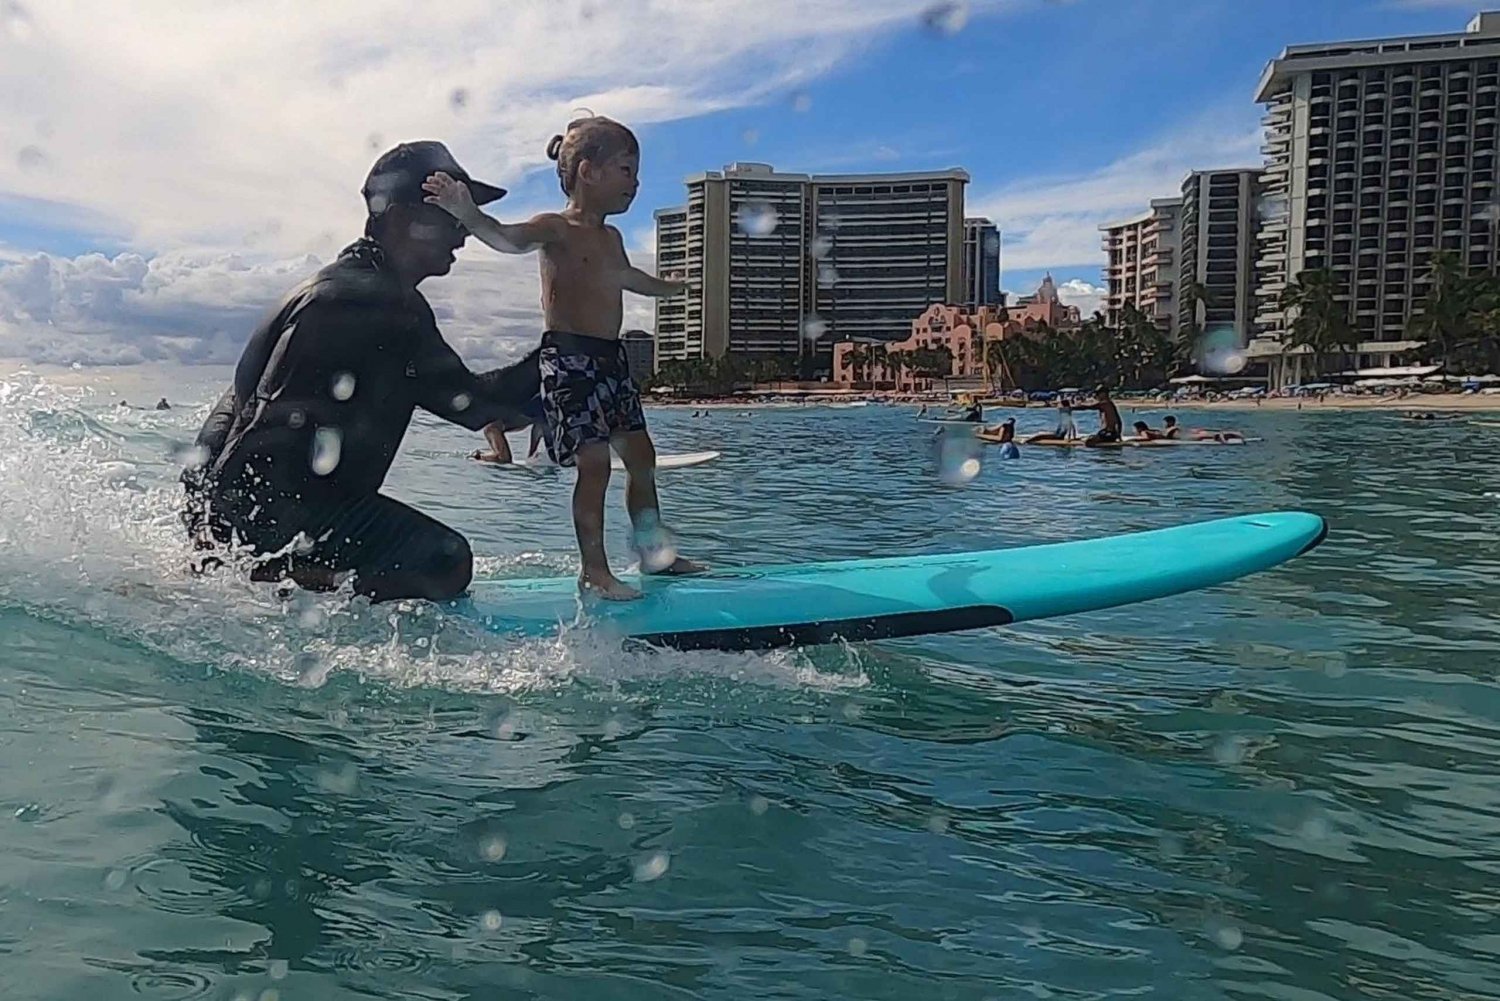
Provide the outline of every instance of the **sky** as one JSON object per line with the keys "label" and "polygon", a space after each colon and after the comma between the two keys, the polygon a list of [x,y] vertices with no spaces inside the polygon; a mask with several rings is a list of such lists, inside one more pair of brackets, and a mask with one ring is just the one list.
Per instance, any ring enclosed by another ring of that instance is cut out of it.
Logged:
{"label": "sky", "polygon": [[[1050,270],[1066,298],[1089,314],[1100,299],[1099,223],[1143,210],[1150,198],[1174,195],[1188,169],[1258,165],[1261,109],[1252,100],[1261,69],[1287,44],[1461,30],[1483,0],[509,0],[456,0],[416,5],[403,0],[222,0],[212,4],[158,0],[0,0],[0,358],[79,365],[232,363],[258,317],[362,231],[361,183],[376,154],[403,139],[440,138],[474,176],[511,188],[494,213],[508,220],[563,206],[545,144],[582,107],[634,126],[643,144],[642,189],[631,211],[617,219],[635,263],[652,269],[652,210],[682,201],[684,176],[748,159],[799,172],[871,172],[963,167],[970,175],[966,214],[992,217],[1003,230],[1003,288],[1025,294]],[[541,327],[535,260],[500,257],[472,240],[451,276],[423,284],[446,336],[471,362],[516,358]],[[651,302],[628,297],[626,324],[651,328]]]}

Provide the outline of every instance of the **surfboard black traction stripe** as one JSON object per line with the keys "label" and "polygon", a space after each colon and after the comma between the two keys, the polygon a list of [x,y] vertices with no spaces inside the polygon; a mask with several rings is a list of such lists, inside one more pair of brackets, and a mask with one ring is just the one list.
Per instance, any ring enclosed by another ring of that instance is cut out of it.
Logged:
{"label": "surfboard black traction stripe", "polygon": [[977,605],[942,610],[903,612],[874,616],[790,624],[669,632],[638,635],[631,640],[635,643],[681,650],[766,650],[791,646],[813,646],[842,641],[857,642],[1006,625],[1014,621],[1014,613],[1000,605]]}

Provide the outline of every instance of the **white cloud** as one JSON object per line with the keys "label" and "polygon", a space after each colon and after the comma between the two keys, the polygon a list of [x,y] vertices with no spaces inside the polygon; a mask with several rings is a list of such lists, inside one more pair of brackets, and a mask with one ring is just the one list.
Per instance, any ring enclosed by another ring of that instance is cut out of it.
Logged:
{"label": "white cloud", "polygon": [[1255,122],[1257,109],[1236,107],[1235,111],[1203,117],[1139,150],[1086,174],[1024,178],[989,193],[972,193],[969,212],[994,218],[1003,231],[1003,268],[1019,270],[1102,265],[1099,224],[1148,209],[1150,199],[1178,195],[1181,181],[1191,169],[1259,165],[1261,133]]}
{"label": "white cloud", "polygon": [[1058,298],[1066,305],[1077,306],[1082,316],[1087,319],[1096,311],[1102,311],[1107,292],[1106,287],[1080,278],[1073,278],[1057,283]]}
{"label": "white cloud", "polygon": [[[250,323],[310,267],[306,254],[322,260],[357,233],[364,213],[357,187],[379,149],[403,139],[441,137],[474,175],[508,185],[549,165],[545,141],[581,105],[639,127],[769,100],[820,76],[885,33],[914,23],[920,0],[821,0],[813,17],[801,0],[566,0],[506,3],[466,0],[414,5],[400,0],[266,0],[257,4],[106,3],[87,0],[5,0],[0,6],[0,87],[9,113],[0,118],[0,205],[16,206],[33,223],[103,235],[135,252],[112,257],[0,254],[0,353],[57,361],[223,360],[246,335]],[[540,329],[534,261],[498,259],[483,248],[468,251],[453,277],[425,287],[456,344],[501,356]],[[631,301],[625,322],[650,326],[650,303]],[[970,7],[1002,9],[1020,0],[988,0]]]}

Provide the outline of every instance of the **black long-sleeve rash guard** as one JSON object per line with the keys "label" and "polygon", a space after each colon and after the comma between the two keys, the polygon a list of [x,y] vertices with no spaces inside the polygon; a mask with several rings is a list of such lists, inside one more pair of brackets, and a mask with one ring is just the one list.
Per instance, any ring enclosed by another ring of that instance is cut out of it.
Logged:
{"label": "black long-sleeve rash guard", "polygon": [[498,419],[511,419],[540,391],[536,353],[510,366],[482,374],[471,372],[442,338],[429,304],[416,290],[402,287],[386,265],[379,245],[365,238],[348,247],[338,258],[292,292],[277,311],[255,330],[238,364],[233,387],[222,396],[196,440],[208,460],[188,485],[208,488],[255,484],[302,503],[335,502],[376,492],[382,484],[417,406],[475,431]]}

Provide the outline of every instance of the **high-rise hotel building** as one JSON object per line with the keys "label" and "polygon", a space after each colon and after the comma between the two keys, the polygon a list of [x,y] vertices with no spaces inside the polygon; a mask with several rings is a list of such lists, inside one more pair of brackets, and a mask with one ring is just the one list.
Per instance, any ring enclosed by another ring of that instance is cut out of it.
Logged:
{"label": "high-rise hotel building", "polygon": [[1105,323],[1112,328],[1119,327],[1122,309],[1128,304],[1142,311],[1164,332],[1175,335],[1177,324],[1176,289],[1178,284],[1178,263],[1182,198],[1151,199],[1149,210],[1134,217],[1101,225],[1102,242],[1106,257],[1105,277],[1106,295],[1104,305]]}
{"label": "high-rise hotel building", "polygon": [[765,164],[740,163],[687,178],[687,204],[656,211],[658,273],[682,273],[690,288],[685,295],[656,301],[657,362],[734,354],[830,354],[832,342],[851,339],[902,340],[909,332],[911,320],[933,303],[955,303],[963,297],[964,189],[969,177],[963,170],[875,175],[815,175],[782,173]]}
{"label": "high-rise hotel building", "polygon": [[1406,347],[1405,325],[1427,291],[1425,274],[1434,250],[1452,251],[1468,268],[1494,268],[1497,218],[1496,161],[1500,146],[1500,11],[1477,14],[1464,32],[1288,47],[1265,68],[1256,99],[1266,106],[1264,186],[1257,261],[1255,322],[1259,339],[1251,345],[1252,355],[1280,355],[1290,319],[1278,304],[1283,290],[1305,269],[1327,269],[1350,308],[1350,320],[1360,338],[1358,365],[1383,365]]}

